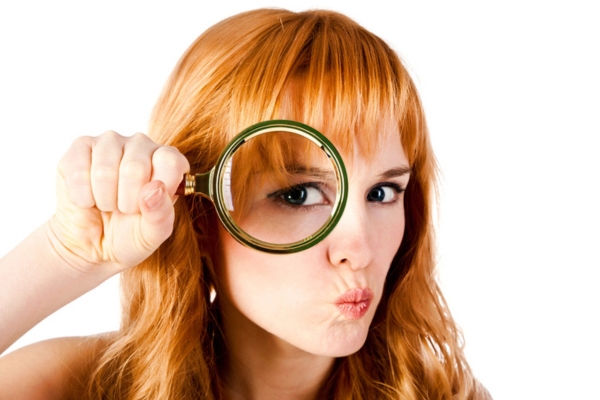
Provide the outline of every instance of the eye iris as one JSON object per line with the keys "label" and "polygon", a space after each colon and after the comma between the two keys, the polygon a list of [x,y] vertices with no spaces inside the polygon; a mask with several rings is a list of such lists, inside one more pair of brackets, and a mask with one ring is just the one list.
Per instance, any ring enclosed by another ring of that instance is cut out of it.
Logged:
{"label": "eye iris", "polygon": [[307,197],[307,192],[306,188],[301,187],[299,188],[293,188],[284,194],[283,195],[283,199],[287,202],[291,204],[298,205],[302,204],[306,201]]}
{"label": "eye iris", "polygon": [[370,191],[367,197],[368,201],[383,201],[385,198],[385,191],[381,188],[375,188]]}

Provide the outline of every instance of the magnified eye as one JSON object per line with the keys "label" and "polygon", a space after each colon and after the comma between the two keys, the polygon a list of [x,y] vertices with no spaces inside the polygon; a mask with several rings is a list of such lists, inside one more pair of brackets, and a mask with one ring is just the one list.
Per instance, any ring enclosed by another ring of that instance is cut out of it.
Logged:
{"label": "magnified eye", "polygon": [[306,200],[308,196],[308,191],[306,187],[295,187],[280,195],[283,200],[291,204],[298,205],[303,204]]}
{"label": "magnified eye", "polygon": [[274,199],[293,206],[308,206],[328,204],[329,202],[325,196],[317,183],[304,183],[280,190],[270,194],[266,197]]}

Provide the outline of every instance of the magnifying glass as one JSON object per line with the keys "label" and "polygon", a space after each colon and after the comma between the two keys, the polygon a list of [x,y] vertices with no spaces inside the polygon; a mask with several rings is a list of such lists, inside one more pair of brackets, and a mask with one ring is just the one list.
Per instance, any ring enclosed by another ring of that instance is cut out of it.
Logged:
{"label": "magnifying glass", "polygon": [[271,120],[252,125],[237,135],[224,149],[214,167],[207,173],[186,175],[177,193],[185,195],[198,194],[210,199],[214,203],[219,219],[230,234],[241,243],[251,248],[270,253],[286,254],[305,250],[318,243],[335,227],[343,212],[347,198],[347,175],[341,156],[329,140],[314,128],[295,121],[285,120]]}

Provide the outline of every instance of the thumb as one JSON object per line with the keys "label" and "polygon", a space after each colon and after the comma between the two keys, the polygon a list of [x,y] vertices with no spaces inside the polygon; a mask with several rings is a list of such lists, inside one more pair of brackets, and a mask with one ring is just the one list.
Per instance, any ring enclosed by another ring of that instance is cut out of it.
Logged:
{"label": "thumb", "polygon": [[140,191],[138,201],[141,213],[140,225],[140,229],[139,233],[144,244],[150,251],[156,250],[172,233],[174,221],[174,210],[173,203],[166,189],[165,185],[162,181],[154,180],[144,185]]}

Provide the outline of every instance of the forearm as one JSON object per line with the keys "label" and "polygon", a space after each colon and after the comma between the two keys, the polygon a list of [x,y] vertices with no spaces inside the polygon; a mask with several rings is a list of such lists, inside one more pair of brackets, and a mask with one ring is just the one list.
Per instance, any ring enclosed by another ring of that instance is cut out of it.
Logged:
{"label": "forearm", "polygon": [[173,203],[176,199],[175,193],[183,175],[190,169],[187,159],[175,148],[159,145],[141,133],[127,138],[112,131],[97,137],[83,137],[76,140],[60,161],[57,176],[57,201],[56,214],[45,224],[39,228],[0,261],[0,353],[35,325],[52,313],[100,284],[111,276],[139,264],[155,251],[171,234],[175,217]]}
{"label": "forearm", "polygon": [[52,313],[100,284],[111,275],[105,271],[89,272],[84,273],[70,265],[56,248],[48,222],[40,227],[4,257],[0,261],[0,353],[4,352],[8,347],[34,326]]}

